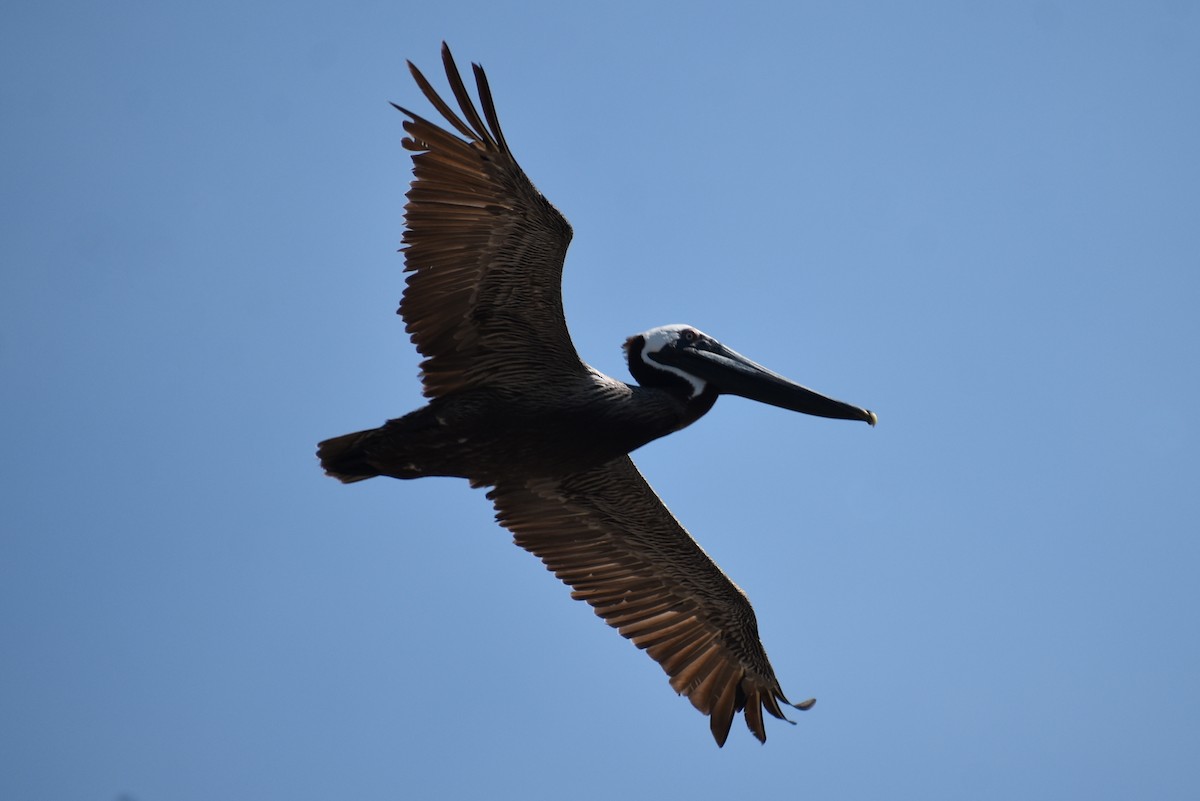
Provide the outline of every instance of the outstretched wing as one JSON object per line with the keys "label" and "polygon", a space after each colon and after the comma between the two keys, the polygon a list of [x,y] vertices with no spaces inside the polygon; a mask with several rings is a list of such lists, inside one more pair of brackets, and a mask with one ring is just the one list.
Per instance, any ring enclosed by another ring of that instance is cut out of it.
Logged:
{"label": "outstretched wing", "polygon": [[[755,616],[746,595],[730,581],[665,507],[627,455],[592,470],[560,478],[534,480],[521,484],[499,484],[488,494],[497,511],[497,520],[514,533],[515,543],[537,555],[557,577],[574,588],[573,597],[587,601],[603,619],[659,663],[670,678],[671,686],[711,719],[711,730],[719,746],[725,743],[735,713],[744,710],[747,726],[761,742],[766,739],[762,710],[785,720],[779,702],[788,704],[759,639]],[[805,710],[813,704],[811,700],[795,706]]]}
{"label": "outstretched wing", "polygon": [[425,396],[435,397],[484,384],[500,389],[527,386],[530,380],[554,381],[582,374],[585,369],[570,340],[561,304],[561,270],[572,232],[565,218],[537,191],[512,156],[500,128],[486,77],[480,65],[472,65],[484,117],[473,104],[446,44],[441,52],[450,86],[464,118],[460,118],[410,61],[409,67],[420,89],[463,140],[436,124],[398,106],[406,114],[404,147],[414,152],[414,180],[407,195],[404,241],[406,270],[411,272],[399,309],[417,350],[426,357],[421,366]]}

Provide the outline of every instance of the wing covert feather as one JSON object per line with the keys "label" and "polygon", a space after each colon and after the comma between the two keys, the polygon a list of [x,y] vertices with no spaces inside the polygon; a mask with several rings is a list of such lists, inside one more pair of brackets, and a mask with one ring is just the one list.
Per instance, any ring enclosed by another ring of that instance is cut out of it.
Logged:
{"label": "wing covert feather", "polygon": [[[723,746],[735,714],[744,710],[747,725],[760,742],[766,739],[762,710],[786,721],[779,702],[788,704],[759,639],[755,616],[746,595],[728,579],[661,502],[627,455],[595,469],[560,478],[533,480],[520,485],[500,484],[489,493],[500,523],[514,533],[514,542],[538,556],[555,575],[573,588],[572,597],[588,602],[597,614],[661,665],[676,692],[686,695],[695,708],[710,717],[711,730],[718,744]],[[810,701],[796,706],[807,710]]]}
{"label": "wing covert feather", "polygon": [[435,397],[486,384],[501,389],[526,387],[530,381],[557,381],[586,371],[571,342],[562,309],[561,271],[572,233],[568,222],[536,189],[507,149],[483,70],[475,65],[476,83],[487,121],[477,111],[446,45],[441,53],[452,91],[464,118],[460,118],[414,65],[408,64],[423,93],[462,139],[437,124],[398,106],[406,114],[404,148],[414,152],[414,180],[407,195],[403,241],[408,281],[399,309],[417,350],[426,358],[421,364],[425,396]]}

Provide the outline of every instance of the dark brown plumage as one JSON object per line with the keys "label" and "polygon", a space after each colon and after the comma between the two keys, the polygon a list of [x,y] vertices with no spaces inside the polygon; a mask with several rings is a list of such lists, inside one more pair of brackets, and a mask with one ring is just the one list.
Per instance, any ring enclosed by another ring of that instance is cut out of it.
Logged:
{"label": "dark brown plumage", "polygon": [[[749,729],[765,742],[762,708],[779,718],[785,718],[778,702],[788,704],[759,639],[755,616],[746,595],[730,581],[664,506],[627,455],[587,471],[566,476],[496,486],[489,494],[497,509],[497,521],[515,533],[515,543],[537,555],[557,577],[575,588],[572,597],[589,602],[600,616],[650,655],[670,677],[671,686],[711,719],[710,728],[718,744],[725,743],[734,714],[744,709]],[[799,705],[803,710],[813,705],[811,700]]]}
{"label": "dark brown plumage", "polygon": [[662,666],[674,688],[711,719],[712,734],[723,745],[738,711],[759,741],[766,741],[763,710],[780,719],[786,700],[761,644],[750,603],[667,510],[627,456],[635,448],[688,425],[709,410],[720,393],[731,392],[795,410],[874,423],[874,415],[793,385],[687,326],[666,326],[629,339],[625,346],[638,387],[599,374],[580,360],[567,333],[560,292],[561,272],[572,230],[565,219],[532,185],[511,154],[503,137],[483,69],[473,64],[483,115],[476,109],[445,44],[441,55],[461,119],[410,62],[410,70],[424,94],[460,137],[405,109],[405,148],[414,151],[414,181],[408,193],[404,246],[408,282],[399,311],[420,354],[426,406],[377,428],[323,441],[317,452],[327,473],[347,483],[381,475],[407,479],[433,475],[466,477],[474,486],[489,486],[498,521],[602,617]]}

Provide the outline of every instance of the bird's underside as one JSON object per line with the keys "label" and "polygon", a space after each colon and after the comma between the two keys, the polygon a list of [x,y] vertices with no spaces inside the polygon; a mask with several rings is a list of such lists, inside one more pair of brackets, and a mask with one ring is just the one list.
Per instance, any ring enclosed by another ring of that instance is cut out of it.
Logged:
{"label": "bird's underside", "polygon": [[581,362],[568,335],[562,309],[560,278],[571,230],[565,219],[533,186],[507,149],[483,69],[473,64],[482,113],[476,108],[445,44],[441,55],[458,111],[445,102],[410,62],[414,78],[450,130],[404,109],[405,148],[413,152],[415,179],[407,195],[404,249],[408,280],[399,311],[420,354],[426,406],[380,427],[323,441],[317,452],[327,473],[347,483],[382,475],[405,479],[434,475],[461,476],[488,490],[498,521],[608,623],[652,657],[669,676],[671,686],[711,719],[712,736],[723,746],[737,712],[760,742],[766,739],[763,711],[782,720],[787,701],[763,649],[750,603],[668,511],[627,455],[642,444],[690,424],[710,408],[719,393],[739,394],[796,411],[874,422],[874,415],[796,386],[687,326],[666,326],[629,339],[626,347],[638,387],[601,375]]}
{"label": "bird's underside", "polygon": [[[465,422],[456,415],[437,413],[453,405],[453,396],[432,403],[380,428],[323,441],[318,452],[328,473],[349,483],[382,474],[404,479],[435,475],[463,476],[476,486],[491,486],[488,496],[496,508],[498,521],[512,532],[516,543],[536,555],[603,618],[660,663],[675,689],[711,718],[713,736],[723,745],[735,714],[745,709],[747,725],[760,740],[765,739],[762,710],[783,718],[780,703],[787,703],[760,642],[753,610],[743,593],[720,570],[673,517],[624,453],[583,463],[585,455],[555,447],[555,426],[547,425],[525,442],[489,440],[479,447],[473,438],[487,427],[472,424],[453,430],[446,425]],[[518,438],[523,427],[518,420],[507,427]]]}

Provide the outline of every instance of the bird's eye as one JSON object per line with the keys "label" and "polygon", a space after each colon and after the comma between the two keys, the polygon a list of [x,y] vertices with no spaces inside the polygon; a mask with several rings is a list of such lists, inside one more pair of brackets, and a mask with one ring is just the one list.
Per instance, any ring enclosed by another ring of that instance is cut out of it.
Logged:
{"label": "bird's eye", "polygon": [[693,329],[684,329],[681,334],[685,342],[691,343],[696,341],[698,338],[698,333]]}

